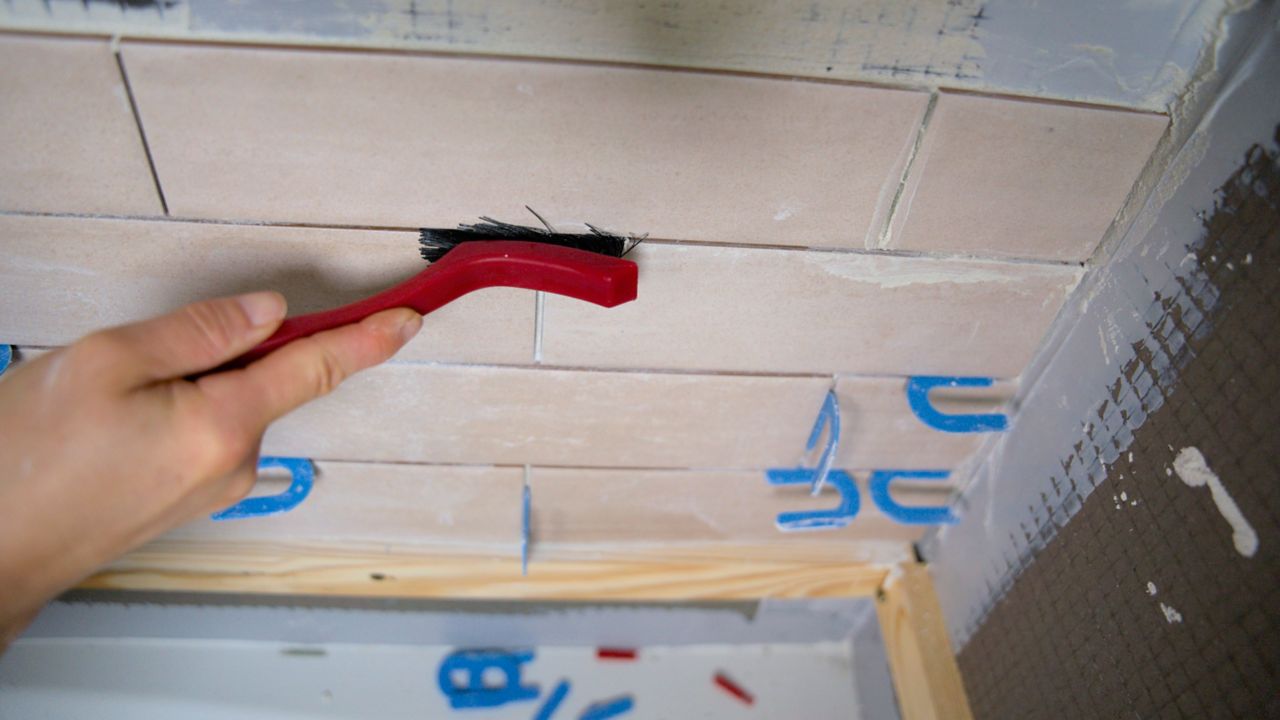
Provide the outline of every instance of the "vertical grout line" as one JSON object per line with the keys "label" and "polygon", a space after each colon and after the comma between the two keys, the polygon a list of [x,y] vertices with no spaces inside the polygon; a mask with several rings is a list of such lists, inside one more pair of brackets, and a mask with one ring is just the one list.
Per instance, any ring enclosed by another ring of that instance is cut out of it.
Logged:
{"label": "vertical grout line", "polygon": [[523,468],[523,478],[521,496],[521,563],[522,575],[527,575],[532,542],[531,489],[530,485],[531,465],[525,464]]}
{"label": "vertical grout line", "polygon": [[931,94],[903,169],[902,174],[878,238],[875,249],[886,249],[891,239],[893,224],[904,192],[938,100],[938,93],[935,89]]}
{"label": "vertical grout line", "polygon": [[157,171],[153,156],[146,137],[138,106],[127,75],[122,56],[119,49],[119,35],[112,37],[111,45],[116,62],[126,93],[128,100],[149,167],[155,188],[162,206],[163,213],[167,217],[170,213]]}
{"label": "vertical grout line", "polygon": [[545,302],[545,293],[542,291],[536,291],[535,296],[535,317],[534,340],[534,364],[541,364],[543,359],[543,337]]}

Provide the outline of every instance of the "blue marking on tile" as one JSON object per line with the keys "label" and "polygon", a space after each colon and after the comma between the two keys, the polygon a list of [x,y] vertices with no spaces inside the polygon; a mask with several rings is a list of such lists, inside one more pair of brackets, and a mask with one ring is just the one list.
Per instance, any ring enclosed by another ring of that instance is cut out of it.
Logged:
{"label": "blue marking on tile", "polygon": [[592,704],[579,715],[579,720],[604,720],[622,715],[634,709],[634,700],[630,695],[621,697]]}
{"label": "blue marking on tile", "polygon": [[534,716],[533,720],[551,720],[554,714],[567,696],[570,690],[570,683],[567,679],[560,682]]}
{"label": "blue marking on tile", "polygon": [[[440,690],[449,700],[453,709],[497,707],[509,703],[536,700],[541,689],[536,685],[524,685],[522,678],[523,664],[535,659],[533,650],[515,651],[496,649],[465,649],[453,652],[443,660],[438,671],[437,679]],[[504,673],[503,685],[489,686],[484,683],[484,671],[493,667]],[[466,682],[455,685],[453,675],[456,671],[466,674]]]}
{"label": "blue marking on tile", "polygon": [[3,375],[8,368],[12,360],[13,353],[12,346],[5,344],[0,344],[0,375]]}
{"label": "blue marking on tile", "polygon": [[[854,479],[844,470],[831,470],[827,480],[840,493],[841,501],[837,507],[829,510],[797,511],[780,513],[776,520],[776,525],[779,530],[790,532],[834,529],[847,526],[854,520],[860,509],[860,498]],[[766,479],[772,485],[779,486],[811,483],[815,470],[802,468],[795,469],[771,469],[766,471]]]}
{"label": "blue marking on tile", "polygon": [[314,482],[314,466],[309,459],[300,458],[263,456],[258,461],[258,471],[274,467],[286,469],[291,474],[292,482],[286,490],[276,495],[247,498],[228,508],[213,514],[212,519],[217,521],[269,516],[287,512],[302,503],[310,493]]}
{"label": "blue marking on tile", "polygon": [[948,506],[921,506],[909,507],[900,505],[890,497],[889,484],[897,478],[907,478],[921,480],[945,480],[951,473],[943,470],[874,470],[869,481],[869,492],[874,503],[885,515],[902,524],[915,525],[929,525],[952,524],[959,520]]}
{"label": "blue marking on tile", "polygon": [[812,477],[811,495],[816,496],[820,493],[830,474],[841,433],[840,415],[837,396],[834,390],[829,390],[806,444],[806,453],[812,452],[816,445],[824,427],[828,429],[826,445],[816,467],[817,473]]}
{"label": "blue marking on tile", "polygon": [[521,559],[522,575],[528,575],[528,570],[531,530],[531,492],[530,488],[527,484],[523,486],[522,497],[522,528],[521,551]]}
{"label": "blue marking on tile", "polygon": [[914,376],[909,378],[906,387],[908,403],[918,419],[931,428],[944,432],[956,433],[998,432],[1008,430],[1008,417],[1003,413],[984,414],[950,414],[939,412],[929,401],[929,392],[936,387],[990,387],[994,379],[986,377]]}

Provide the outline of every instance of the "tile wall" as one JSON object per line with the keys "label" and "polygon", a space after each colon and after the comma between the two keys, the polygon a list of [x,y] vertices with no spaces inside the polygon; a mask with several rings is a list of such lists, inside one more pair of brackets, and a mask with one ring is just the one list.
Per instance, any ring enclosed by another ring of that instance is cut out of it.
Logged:
{"label": "tile wall", "polygon": [[[772,524],[776,513],[813,506],[804,490],[769,488],[761,470],[795,465],[826,391],[837,390],[845,426],[836,463],[863,479],[870,468],[959,469],[984,436],[936,432],[912,415],[904,391],[908,375],[985,376],[998,381],[990,390],[941,392],[937,404],[952,411],[991,412],[1006,402],[1166,126],[1164,116],[1035,101],[771,78],[581,64],[384,53],[0,35],[0,342],[31,348],[60,347],[92,329],[153,315],[199,298],[263,288],[282,290],[296,313],[347,303],[420,271],[415,228],[469,222],[482,215],[529,224],[528,204],[562,231],[594,225],[650,237],[633,255],[641,269],[639,301],[611,310],[521,290],[484,290],[428,316],[423,333],[394,359],[274,425],[264,451],[315,458],[320,471],[314,496],[290,516],[183,528],[178,536],[462,544],[511,552],[517,545],[520,466],[531,465],[535,536],[550,546],[791,544]],[[863,494],[863,514],[844,530],[806,534],[795,553],[822,544],[907,543],[922,532],[880,515]],[[905,489],[902,501],[938,502],[945,486]]]}

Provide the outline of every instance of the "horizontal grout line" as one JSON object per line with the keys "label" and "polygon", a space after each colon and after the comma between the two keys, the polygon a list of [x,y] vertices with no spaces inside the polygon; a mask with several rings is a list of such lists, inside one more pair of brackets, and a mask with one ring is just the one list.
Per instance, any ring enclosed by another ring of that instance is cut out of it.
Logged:
{"label": "horizontal grout line", "polygon": [[[1013,257],[988,256],[960,253],[855,247],[801,246],[794,245],[660,238],[646,237],[642,245],[682,246],[824,254],[900,258],[1060,268],[1065,267],[1085,269],[1085,262]],[[238,227],[287,228],[302,229],[417,233],[420,227],[307,223],[302,222],[196,218],[177,216],[145,216],[0,210],[0,216],[170,223],[184,223]]]}
{"label": "horizontal grout line", "polygon": [[[414,46],[408,42],[392,45],[360,44],[359,39],[323,38],[312,37],[300,38],[249,32],[238,38],[227,34],[180,34],[169,32],[164,28],[136,28],[126,31],[90,28],[78,29],[30,27],[0,27],[0,36],[32,36],[66,39],[97,38],[138,45],[165,46],[192,46],[288,52],[350,54],[416,58],[465,60],[485,62],[507,62],[695,74],[788,82],[801,82],[824,85],[928,94],[944,88],[964,89],[964,85],[946,86],[926,81],[913,82],[876,75],[861,77],[838,77],[707,66],[654,64],[637,61],[567,57],[552,55],[526,55]],[[1036,101],[1038,96],[1026,96],[1027,100]]]}
{"label": "horizontal grout line", "polygon": [[95,213],[51,212],[12,210],[0,210],[0,216],[57,218],[66,219],[77,219],[192,224],[218,225],[236,227],[273,227],[311,229],[352,230],[365,230],[369,231],[417,233],[420,227],[331,224],[233,219],[213,219],[172,215],[164,216],[126,215]]}
{"label": "horizontal grout line", "polygon": [[643,244],[670,245],[685,245],[703,247],[720,247],[734,249],[761,249],[777,251],[872,256],[951,261],[1056,267],[1083,267],[1083,262],[1013,257],[1002,257],[932,251],[855,247],[804,246],[673,239],[646,238]]}
{"label": "horizontal grout line", "polygon": [[1168,110],[1101,102],[1092,102],[1071,98],[1028,95],[1021,95],[1009,90],[983,90],[971,87],[955,86],[949,87],[939,86],[936,92],[954,95],[962,95],[987,99],[1015,102],[1030,103],[1114,112],[1169,117]]}
{"label": "horizontal grout line", "polygon": [[389,465],[397,466],[404,465],[419,465],[429,467],[484,470],[489,469],[519,469],[525,466],[518,464],[468,463],[455,463],[435,461],[429,462],[422,462],[395,460],[368,460],[328,458],[316,456],[312,456],[308,459],[319,462],[338,464]]}
{"label": "horizontal grout line", "polygon": [[362,44],[360,39],[275,36],[262,31],[247,32],[239,37],[198,32],[176,33],[165,27],[135,27],[123,32],[118,29],[74,29],[31,26],[0,26],[0,35],[20,37],[27,36],[67,39],[97,38],[140,45],[193,46],[290,52],[336,53],[578,66],[708,75],[907,92],[961,94],[993,99],[1069,106],[1082,108],[1168,116],[1168,112],[1160,109],[1045,95],[1021,94],[1015,89],[986,89],[962,82],[952,84],[926,79],[912,81],[868,73],[855,77],[835,77],[823,75],[738,69],[714,66],[653,64],[630,60],[511,54],[416,46],[407,41],[396,44]]}
{"label": "horizontal grout line", "polygon": [[[370,45],[354,40],[319,38],[314,37],[292,38],[249,32],[240,37],[232,37],[228,34],[186,35],[166,34],[161,27],[159,33],[147,34],[114,33],[123,41],[139,45],[166,46],[194,46],[287,52],[325,53],[491,62],[506,62],[704,75],[861,88],[903,92],[929,93],[945,87],[964,90],[964,85],[944,86],[926,81],[915,82],[872,75],[861,77],[839,77],[740,69],[712,66],[654,64],[631,60],[571,57],[552,55],[530,55],[417,46],[407,43],[392,45]],[[89,30],[84,35],[102,37],[112,33]],[[1036,101],[1037,96],[1027,96],[1027,100]]]}
{"label": "horizontal grout line", "polygon": [[[517,363],[513,364],[440,362],[427,360],[399,359],[393,358],[384,364],[394,366],[418,366],[448,368],[507,369],[516,370],[569,372],[603,374],[635,374],[701,376],[718,376],[811,379],[829,377],[831,373],[821,373],[754,371],[683,369],[661,368],[614,368],[608,367]],[[908,376],[883,376],[904,378]]]}
{"label": "horizontal grout line", "polygon": [[[436,367],[453,369],[464,368],[571,372],[589,374],[638,374],[704,377],[708,376],[721,377],[798,379],[828,379],[905,381],[916,375],[884,373],[847,373],[823,371],[797,372],[730,370],[719,369],[614,367],[538,364],[458,363],[407,359],[403,360],[391,359],[383,365]],[[989,376],[996,384],[1007,383],[1017,383],[1018,377],[1000,377]]]}
{"label": "horizontal grout line", "polygon": [[[660,466],[618,466],[539,464],[505,464],[455,463],[432,461],[353,459],[334,459],[311,455],[310,460],[323,463],[359,465],[416,466],[435,468],[521,470],[527,466],[533,471],[542,470],[558,470],[695,473],[758,473],[763,475],[767,468],[739,467],[682,467]],[[913,482],[911,478],[894,479],[895,484],[945,489],[951,487],[953,483],[931,480]],[[866,467],[841,467],[848,473],[872,473],[876,468]],[[934,467],[928,469],[955,470],[960,465],[949,467]]]}
{"label": "horizontal grout line", "polygon": [[[519,363],[506,364],[494,363],[473,363],[393,358],[380,365],[390,367],[414,367],[448,369],[505,370],[564,372],[588,374],[656,375],[695,377],[766,378],[810,380],[814,379],[857,380],[906,381],[913,375],[880,373],[784,372],[759,371],[656,368],[627,368]],[[20,353],[24,350],[51,351],[67,346],[63,345],[48,346],[18,343],[12,346]],[[995,383],[1018,383],[1018,378],[992,377]]]}

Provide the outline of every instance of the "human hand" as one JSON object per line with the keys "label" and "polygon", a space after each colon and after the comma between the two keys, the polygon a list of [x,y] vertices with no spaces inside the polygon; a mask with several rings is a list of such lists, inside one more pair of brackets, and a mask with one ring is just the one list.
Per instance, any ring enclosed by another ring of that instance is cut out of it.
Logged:
{"label": "human hand", "polygon": [[285,301],[278,293],[264,292],[195,303],[160,318],[97,332],[69,346],[14,368],[0,380],[0,639],[16,635],[44,602],[121,554],[193,518],[229,506],[247,494],[255,483],[260,441],[269,423],[302,404],[331,391],[351,374],[386,360],[419,330],[422,317],[407,307],[384,311],[359,322],[294,342],[245,368],[206,375],[193,381],[184,378],[221,366],[271,336],[286,315]]}

